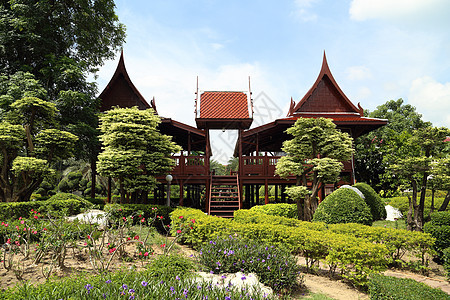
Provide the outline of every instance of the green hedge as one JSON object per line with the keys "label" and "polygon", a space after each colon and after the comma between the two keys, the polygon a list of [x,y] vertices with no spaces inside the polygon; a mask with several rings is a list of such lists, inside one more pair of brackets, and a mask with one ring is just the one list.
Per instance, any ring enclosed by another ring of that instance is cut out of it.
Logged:
{"label": "green hedge", "polygon": [[396,300],[421,300],[425,299],[430,300],[450,299],[450,295],[437,288],[432,288],[424,284],[408,278],[397,278],[378,274],[370,277],[369,284],[369,289],[370,299],[375,300],[395,299]]}
{"label": "green hedge", "polygon": [[0,220],[18,219],[19,217],[26,218],[30,215],[31,209],[39,212],[42,214],[46,214],[52,212],[65,213],[67,216],[74,215],[81,213],[83,210],[91,208],[93,205],[89,201],[76,199],[55,200],[49,199],[50,200],[42,201],[16,202],[0,203]]}
{"label": "green hedge", "polygon": [[371,186],[365,183],[358,183],[352,186],[354,187],[361,191],[365,198],[364,200],[369,207],[372,215],[373,217],[373,221],[386,219],[387,215],[386,208],[385,210],[385,205],[381,198],[375,191]]}
{"label": "green hedge", "polygon": [[358,285],[364,285],[370,274],[384,270],[388,262],[389,252],[384,244],[376,244],[360,238],[339,234],[326,230],[321,231],[298,227],[263,223],[243,223],[223,218],[209,216],[198,210],[187,208],[179,208],[171,213],[172,227],[174,231],[183,224],[193,228],[181,236],[182,241],[198,247],[217,238],[231,235],[255,240],[271,245],[284,248],[294,254],[300,253],[306,257],[309,266],[320,260],[329,264],[334,271],[337,267],[341,270],[343,277]]}
{"label": "green hedge", "polygon": [[424,231],[430,234],[436,239],[435,245],[435,249],[437,253],[439,258],[442,258],[444,249],[449,248],[450,246],[450,211],[446,211],[442,212],[436,212],[431,215],[431,221],[425,223],[424,227]]}
{"label": "green hedge", "polygon": [[[141,219],[144,218],[148,220],[156,216],[163,217],[161,218],[157,218],[154,223],[154,227],[161,233],[167,233],[165,227],[170,224],[170,214],[173,210],[173,208],[166,206],[157,205],[149,204],[107,204],[104,206],[104,210],[109,213],[111,217],[116,219],[127,218],[133,215],[133,224],[138,224]],[[139,219],[139,214],[141,216]]]}
{"label": "green hedge", "polygon": [[267,215],[260,213],[253,212],[252,210],[239,210],[234,212],[234,218],[235,222],[243,223],[247,223],[280,225],[284,225],[298,228],[298,230],[308,230],[323,231],[327,230],[336,233],[363,239],[380,244],[384,244],[389,251],[389,256],[392,261],[402,259],[404,254],[408,251],[414,253],[418,257],[424,259],[424,254],[432,254],[435,240],[430,234],[418,232],[413,232],[401,229],[386,228],[380,227],[373,227],[355,223],[339,224],[326,224],[322,222],[308,222],[287,218]]}
{"label": "green hedge", "polygon": [[365,202],[356,192],[349,188],[340,188],[329,195],[320,203],[313,216],[313,221],[321,221],[329,224],[344,223],[359,223],[369,225],[372,223],[372,216],[369,208]]}
{"label": "green hedge", "polygon": [[279,216],[290,218],[298,218],[297,207],[297,205],[295,204],[279,203],[281,204],[272,204],[260,205],[252,207],[250,210],[256,212],[260,212],[268,215]]}

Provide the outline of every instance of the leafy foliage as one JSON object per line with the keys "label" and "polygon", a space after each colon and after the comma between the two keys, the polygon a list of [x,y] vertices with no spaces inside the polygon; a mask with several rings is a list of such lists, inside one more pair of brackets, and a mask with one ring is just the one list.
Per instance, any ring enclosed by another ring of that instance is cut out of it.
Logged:
{"label": "leafy foliage", "polygon": [[397,191],[398,187],[401,182],[397,177],[393,177],[386,173],[388,167],[391,162],[385,159],[385,156],[393,150],[398,151],[408,135],[412,134],[413,130],[426,127],[431,126],[431,123],[422,121],[422,115],[416,112],[415,107],[404,103],[402,98],[397,100],[389,100],[384,104],[379,106],[372,112],[365,111],[365,115],[369,117],[385,119],[389,120],[388,124],[366,135],[360,136],[355,142],[355,173],[357,181],[366,182],[379,193],[383,193],[384,197],[394,195]]}
{"label": "leafy foliage", "polygon": [[[114,10],[115,6],[112,0],[98,2],[74,1],[70,2],[52,1],[37,2],[30,0],[21,0],[17,1],[4,1],[0,6],[0,68],[9,75],[14,74],[19,71],[29,71],[41,82],[45,84],[51,98],[55,98],[59,90],[70,90],[86,91],[85,74],[89,71],[93,71],[107,59],[113,58],[115,51],[119,49],[125,37],[124,26],[120,24]],[[80,88],[80,84],[85,86],[84,88]]]}
{"label": "leafy foliage", "polygon": [[[424,211],[427,183],[429,176],[433,169],[433,165],[445,158],[448,153],[443,152],[446,137],[450,134],[450,130],[444,127],[439,128],[435,127],[430,127],[416,130],[406,141],[404,147],[410,151],[406,153],[397,149],[393,150],[387,157],[393,162],[390,166],[389,169],[393,174],[402,178],[407,182],[407,186],[412,189],[412,194],[409,200],[409,208],[407,218],[407,226],[409,230],[417,230],[421,231],[424,223]],[[418,192],[420,189],[420,196],[418,200]]]}
{"label": "leafy foliage", "polygon": [[386,219],[387,214],[384,203],[383,202],[381,198],[375,191],[371,186],[365,183],[357,183],[354,185],[352,185],[362,192],[365,198],[364,200],[369,207],[372,215],[373,217],[373,221]]}
{"label": "leafy foliage", "polygon": [[359,223],[369,225],[372,223],[372,216],[369,208],[363,199],[353,190],[346,188],[340,188],[329,195],[320,203],[314,215],[313,221],[321,221],[329,224],[344,223]]}
{"label": "leafy foliage", "polygon": [[[336,129],[336,125],[329,119],[321,118],[299,118],[293,126],[285,131],[289,134],[293,136],[293,140],[284,141],[282,150],[287,153],[278,162],[276,168],[276,174],[284,178],[293,175],[297,177],[297,186],[303,185],[306,188],[300,189],[296,188],[291,195],[295,195],[297,203],[299,215],[299,219],[307,220],[311,220],[318,203],[317,198],[320,184],[325,183],[332,183],[336,182],[343,167],[342,161],[346,161],[350,159],[353,152],[352,145],[352,140],[348,134]],[[306,193],[307,176],[312,183],[311,194]]]}

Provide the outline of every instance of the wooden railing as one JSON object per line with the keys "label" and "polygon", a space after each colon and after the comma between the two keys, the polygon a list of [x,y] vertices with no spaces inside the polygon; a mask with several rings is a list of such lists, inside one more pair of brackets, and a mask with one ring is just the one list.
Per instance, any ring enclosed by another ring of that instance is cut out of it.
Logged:
{"label": "wooden railing", "polygon": [[280,156],[243,156],[243,171],[242,175],[247,176],[251,175],[262,176],[274,176],[275,172],[275,168]]}
{"label": "wooden railing", "polygon": [[[281,156],[243,156],[243,171],[242,176],[275,176],[275,171],[276,165]],[[352,166],[351,161],[347,162],[343,162],[344,167],[342,171],[345,172],[352,172]]]}
{"label": "wooden railing", "polygon": [[176,163],[176,164],[171,173],[175,175],[208,175],[208,173],[205,164],[205,156],[186,156],[180,155],[182,156],[172,156]]}

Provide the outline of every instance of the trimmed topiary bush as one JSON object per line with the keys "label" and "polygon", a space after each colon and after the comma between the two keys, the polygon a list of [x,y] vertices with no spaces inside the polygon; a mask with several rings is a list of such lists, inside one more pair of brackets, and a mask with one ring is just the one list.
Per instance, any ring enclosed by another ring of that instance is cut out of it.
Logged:
{"label": "trimmed topiary bush", "polygon": [[295,204],[280,203],[278,204],[270,204],[254,206],[249,211],[262,213],[269,215],[285,217],[290,218],[297,218],[297,205]]}
{"label": "trimmed topiary bush", "polygon": [[423,283],[407,278],[399,278],[377,274],[372,276],[369,281],[369,291],[370,299],[377,300],[391,299],[402,300],[402,299],[406,300],[441,299],[449,299],[450,297],[448,294],[439,289],[428,286]]}
{"label": "trimmed topiary bush", "polygon": [[369,208],[363,199],[353,190],[347,188],[343,188],[335,191],[329,195],[320,203],[313,216],[313,221],[321,221],[329,224],[346,223],[358,223],[368,225],[372,224],[372,216]]}
{"label": "trimmed topiary bush", "polygon": [[365,183],[358,183],[354,185],[352,185],[362,192],[365,198],[364,200],[369,207],[372,215],[373,217],[373,221],[386,219],[387,215],[385,207],[385,205],[380,197],[371,186]]}

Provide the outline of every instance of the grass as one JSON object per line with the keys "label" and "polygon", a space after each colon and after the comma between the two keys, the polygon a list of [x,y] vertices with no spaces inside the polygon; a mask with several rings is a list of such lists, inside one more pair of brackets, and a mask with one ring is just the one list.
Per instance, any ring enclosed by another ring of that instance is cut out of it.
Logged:
{"label": "grass", "polygon": [[375,227],[393,228],[396,229],[406,229],[406,224],[404,220],[402,219],[395,221],[382,220],[373,222],[372,226]]}

